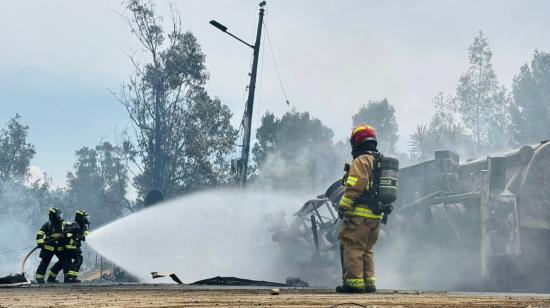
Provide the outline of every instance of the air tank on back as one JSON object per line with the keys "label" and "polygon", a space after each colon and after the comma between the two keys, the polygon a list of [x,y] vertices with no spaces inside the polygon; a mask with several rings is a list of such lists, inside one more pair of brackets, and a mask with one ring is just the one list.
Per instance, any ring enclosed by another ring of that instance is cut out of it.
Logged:
{"label": "air tank on back", "polygon": [[399,162],[396,158],[388,156],[383,156],[380,161],[380,173],[379,196],[379,201],[383,204],[391,204],[396,200],[397,196],[397,192],[399,172]]}
{"label": "air tank on back", "polygon": [[[397,194],[399,171],[399,162],[396,158],[388,156],[383,156],[380,161],[380,173],[379,196],[379,201],[383,204],[391,204],[396,200]],[[331,185],[326,191],[325,196],[331,200],[334,204],[338,204],[344,192],[344,188],[340,179]]]}

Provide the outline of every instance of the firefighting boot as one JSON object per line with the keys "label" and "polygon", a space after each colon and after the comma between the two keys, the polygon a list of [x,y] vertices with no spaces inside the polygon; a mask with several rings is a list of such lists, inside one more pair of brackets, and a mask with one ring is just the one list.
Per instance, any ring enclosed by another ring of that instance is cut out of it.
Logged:
{"label": "firefighting boot", "polygon": [[58,283],[60,282],[56,280],[57,273],[55,273],[51,271],[48,273],[48,277],[46,281],[49,283]]}
{"label": "firefighting boot", "polygon": [[341,286],[337,286],[336,288],[336,292],[339,293],[365,293],[365,289],[361,288],[355,288],[347,285],[343,285]]}
{"label": "firefighting boot", "polygon": [[36,283],[39,284],[44,284],[45,282],[44,276],[45,276],[44,274],[40,274],[36,273],[35,278]]}
{"label": "firefighting boot", "polygon": [[376,292],[376,288],[375,283],[376,279],[373,275],[372,277],[369,277],[365,278],[364,282],[365,284],[365,289],[366,293],[374,293]]}
{"label": "firefighting boot", "polygon": [[82,281],[76,278],[67,277],[64,279],[64,283],[79,283]]}
{"label": "firefighting boot", "polygon": [[365,292],[368,293],[374,293],[376,292],[376,288],[374,284],[369,284],[365,285]]}

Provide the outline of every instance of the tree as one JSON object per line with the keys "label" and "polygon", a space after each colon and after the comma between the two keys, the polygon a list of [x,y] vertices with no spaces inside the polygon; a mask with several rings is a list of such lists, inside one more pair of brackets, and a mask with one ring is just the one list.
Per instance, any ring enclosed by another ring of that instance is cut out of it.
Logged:
{"label": "tree", "polygon": [[501,149],[505,142],[505,126],[508,114],[506,111],[509,100],[507,96],[505,88],[499,85],[491,63],[492,53],[489,48],[489,44],[487,39],[480,30],[478,37],[474,37],[474,41],[469,48],[469,57],[470,65],[467,71],[460,78],[457,88],[457,110],[460,114],[465,124],[469,126],[473,133],[476,149],[480,152],[487,150]]}
{"label": "tree", "polygon": [[128,167],[124,160],[123,151],[119,148],[114,146],[108,142],[104,142],[94,148],[83,147],[76,152],[77,159],[74,166],[74,171],[67,174],[67,208],[71,213],[78,209],[86,209],[94,219],[94,224],[101,225],[111,221],[118,217],[122,214],[122,209],[129,207],[125,198],[128,179]]}
{"label": "tree", "polygon": [[398,125],[395,116],[395,108],[390,104],[385,97],[382,101],[370,101],[366,106],[362,106],[356,114],[352,116],[353,125],[364,123],[368,124],[374,127],[378,135],[378,147],[382,153],[396,154],[396,144],[398,140]]}
{"label": "tree", "polygon": [[339,177],[345,160],[340,158],[339,153],[348,152],[347,149],[335,148],[332,140],[333,136],[332,130],[324,125],[320,120],[312,118],[308,112],[299,112],[293,109],[279,118],[268,112],[262,117],[261,124],[256,133],[257,141],[252,150],[257,173],[251,182],[258,184],[267,185],[273,188],[299,190],[303,191],[321,189]]}
{"label": "tree", "polygon": [[22,243],[27,243],[36,234],[36,230],[47,218],[47,208],[53,205],[47,177],[44,182],[29,183],[29,166],[35,154],[34,146],[27,141],[29,127],[21,124],[21,118],[18,114],[9,120],[5,128],[0,131],[0,224],[2,231],[0,235],[0,246],[4,251],[0,256],[0,271],[14,271],[16,267],[13,262],[20,257]]}
{"label": "tree", "polygon": [[219,99],[212,99],[205,94],[203,97],[189,102],[183,120],[183,129],[185,143],[183,155],[175,157],[169,178],[174,181],[174,186],[178,188],[178,192],[189,192],[197,190],[203,187],[211,187],[226,184],[231,179],[230,166],[226,156],[233,151],[238,132],[231,125],[230,121],[232,114],[228,106],[222,104]]}
{"label": "tree", "polygon": [[27,178],[30,162],[36,153],[33,145],[27,142],[29,127],[20,123],[21,119],[20,114],[15,114],[17,115],[8,121],[7,128],[2,129],[0,132],[0,180],[5,181],[21,181]]}
{"label": "tree", "polygon": [[435,112],[428,125],[424,124],[418,125],[414,133],[410,136],[409,147],[409,155],[412,160],[418,162],[433,159],[435,150],[450,150],[463,156],[468,156],[473,155],[471,138],[466,133],[465,129],[457,118],[458,117],[454,109],[455,99],[440,92],[434,98],[432,102],[435,108]]}
{"label": "tree", "polygon": [[148,58],[150,63],[140,65],[134,56],[130,57],[135,69],[135,74],[122,88],[117,97],[127,110],[135,130],[136,146],[127,143],[125,148],[132,159],[141,168],[141,173],[134,181],[141,195],[153,188],[159,189],[169,196],[222,182],[227,175],[228,165],[222,158],[231,152],[238,132],[230,125],[231,111],[218,100],[210,98],[204,88],[209,75],[205,66],[205,57],[194,35],[189,32],[182,32],[180,17],[172,10],[171,32],[166,35],[161,24],[162,18],[156,15],[154,3],[141,0],[130,0],[127,7],[129,13],[125,18]]}
{"label": "tree", "polygon": [[530,65],[526,64],[521,67],[519,74],[514,77],[512,91],[513,99],[510,109],[512,122],[511,131],[513,138],[512,144],[516,146],[527,142],[532,143],[542,141],[550,138],[549,130],[550,126],[550,53],[542,52],[536,50]]}
{"label": "tree", "polygon": [[434,132],[429,126],[424,124],[419,124],[416,128],[414,132],[410,137],[409,144],[409,153],[412,161],[424,161],[428,160],[432,158],[435,147],[434,142],[435,144]]}

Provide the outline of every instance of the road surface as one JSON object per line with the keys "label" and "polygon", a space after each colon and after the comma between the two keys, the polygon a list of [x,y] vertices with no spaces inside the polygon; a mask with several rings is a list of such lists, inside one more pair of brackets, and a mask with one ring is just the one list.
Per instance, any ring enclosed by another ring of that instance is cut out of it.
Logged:
{"label": "road surface", "polygon": [[56,285],[30,286],[0,289],[0,307],[157,307],[434,307],[438,306],[459,307],[550,307],[550,294],[526,294],[431,292],[382,290],[376,294],[344,295],[335,293],[331,290],[315,289],[281,289],[280,295],[270,295],[271,288],[242,288],[220,287],[209,288],[163,284],[124,284],[94,285],[90,284],[70,285]]}

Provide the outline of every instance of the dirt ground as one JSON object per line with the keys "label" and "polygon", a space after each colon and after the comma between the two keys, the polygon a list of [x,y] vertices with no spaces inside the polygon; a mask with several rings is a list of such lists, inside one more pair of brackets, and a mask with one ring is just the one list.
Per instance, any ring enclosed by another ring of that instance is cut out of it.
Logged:
{"label": "dirt ground", "polygon": [[207,289],[186,286],[166,285],[76,285],[34,286],[0,289],[0,307],[113,307],[432,307],[436,306],[459,307],[550,307],[550,294],[519,294],[463,293],[401,291],[383,290],[373,295],[345,295],[337,294],[330,290],[306,289],[282,289],[279,295],[270,295],[272,289],[216,288]]}

